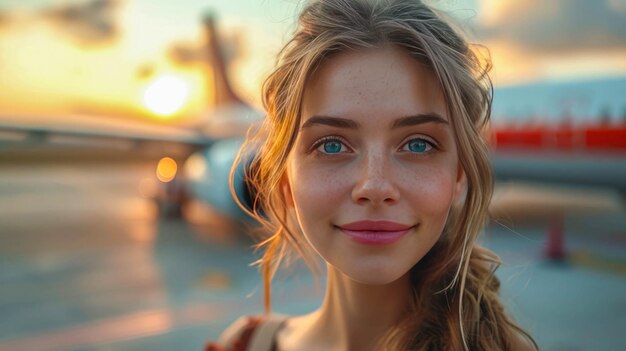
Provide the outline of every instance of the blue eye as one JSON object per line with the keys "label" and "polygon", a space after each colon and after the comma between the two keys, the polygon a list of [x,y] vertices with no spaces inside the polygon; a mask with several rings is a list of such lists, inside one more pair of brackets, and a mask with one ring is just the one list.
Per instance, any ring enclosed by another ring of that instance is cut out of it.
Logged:
{"label": "blue eye", "polygon": [[344,141],[338,137],[327,137],[321,139],[317,141],[313,147],[317,152],[322,154],[329,155],[344,153],[348,152],[350,149],[346,145]]}
{"label": "blue eye", "polygon": [[337,153],[341,151],[343,146],[341,142],[337,141],[327,141],[322,144],[324,152],[331,154]]}
{"label": "blue eye", "polygon": [[404,149],[408,149],[408,151],[416,153],[424,153],[430,151],[433,147],[431,143],[424,139],[418,138],[411,140],[407,142],[403,148]]}

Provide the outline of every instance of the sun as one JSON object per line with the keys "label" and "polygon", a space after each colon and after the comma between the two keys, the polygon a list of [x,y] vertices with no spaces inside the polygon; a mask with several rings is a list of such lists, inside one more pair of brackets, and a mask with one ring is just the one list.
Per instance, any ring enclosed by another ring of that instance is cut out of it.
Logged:
{"label": "sun", "polygon": [[155,114],[162,117],[169,117],[177,112],[188,102],[190,94],[190,90],[186,81],[180,77],[175,75],[168,74],[159,76],[150,82],[143,92],[142,102],[146,108]]}

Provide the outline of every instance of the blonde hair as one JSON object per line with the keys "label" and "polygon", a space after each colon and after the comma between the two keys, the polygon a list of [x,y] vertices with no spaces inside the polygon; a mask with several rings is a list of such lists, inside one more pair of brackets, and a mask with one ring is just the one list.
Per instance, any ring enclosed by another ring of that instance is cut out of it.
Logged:
{"label": "blonde hair", "polygon": [[[480,134],[488,123],[491,107],[492,87],[489,79],[490,61],[479,57],[474,49],[434,10],[417,0],[315,0],[305,6],[300,15],[297,30],[278,55],[277,67],[263,85],[263,100],[267,115],[263,125],[246,145],[256,149],[253,160],[247,169],[247,182],[255,190],[251,212],[269,233],[257,246],[265,251],[259,262],[264,277],[266,314],[271,310],[270,297],[271,280],[283,260],[295,251],[311,264],[310,250],[296,227],[291,222],[281,187],[288,157],[294,144],[301,120],[301,102],[307,80],[321,63],[336,53],[391,44],[400,48],[414,58],[430,67],[441,85],[454,134],[460,163],[465,173],[467,186],[465,201],[453,208],[441,238],[423,259],[412,268],[410,273],[414,299],[409,302],[412,311],[390,331],[381,343],[381,347],[392,350],[510,350],[515,343],[515,338],[522,335],[534,344],[531,337],[516,325],[506,314],[498,296],[499,281],[494,274],[500,260],[493,252],[474,244],[485,222],[493,188],[493,179],[486,145]],[[239,156],[241,160],[251,148],[244,146]]]}

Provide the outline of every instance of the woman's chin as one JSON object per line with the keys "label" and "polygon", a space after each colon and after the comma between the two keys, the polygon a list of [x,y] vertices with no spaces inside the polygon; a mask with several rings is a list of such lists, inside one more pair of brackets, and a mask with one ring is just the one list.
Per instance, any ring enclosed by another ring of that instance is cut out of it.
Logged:
{"label": "woman's chin", "polygon": [[342,274],[354,281],[361,284],[381,286],[393,283],[404,276],[405,276],[409,269],[405,270],[393,265],[385,264],[368,264],[364,263],[359,265],[356,267],[345,267],[345,269],[341,269],[341,267],[337,267]]}

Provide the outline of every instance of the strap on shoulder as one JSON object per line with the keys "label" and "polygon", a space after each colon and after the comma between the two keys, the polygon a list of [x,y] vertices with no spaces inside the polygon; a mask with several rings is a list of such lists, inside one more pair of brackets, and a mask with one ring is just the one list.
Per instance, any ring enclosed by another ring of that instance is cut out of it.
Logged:
{"label": "strap on shoulder", "polygon": [[262,321],[253,335],[249,345],[249,350],[254,351],[271,351],[274,345],[275,335],[287,319],[287,316],[283,315],[272,315]]}
{"label": "strap on shoulder", "polygon": [[231,324],[222,334],[219,339],[218,343],[210,343],[206,345],[205,351],[270,351],[274,343],[274,337],[288,316],[278,315],[273,315],[267,318],[256,316],[245,316],[240,318]]}
{"label": "strap on shoulder", "polygon": [[[218,340],[217,345],[220,345],[224,351],[245,351],[250,340],[250,338],[261,321],[261,317],[249,316],[242,316],[225,329]],[[221,351],[219,348],[215,351]]]}

